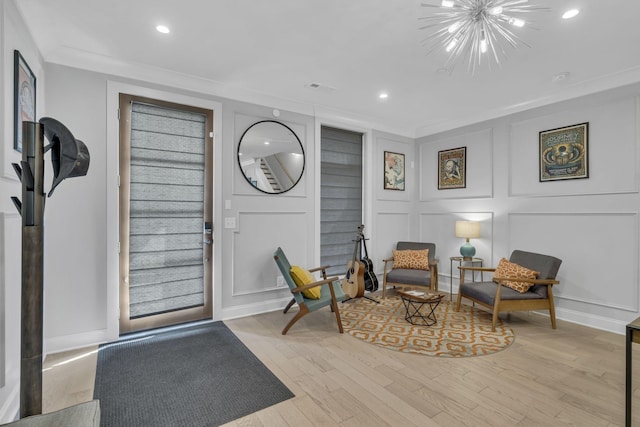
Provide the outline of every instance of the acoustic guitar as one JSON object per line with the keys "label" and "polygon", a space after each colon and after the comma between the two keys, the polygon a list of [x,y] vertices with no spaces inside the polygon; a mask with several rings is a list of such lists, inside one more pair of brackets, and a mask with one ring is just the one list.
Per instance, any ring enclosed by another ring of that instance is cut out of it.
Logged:
{"label": "acoustic guitar", "polygon": [[[373,292],[377,290],[379,285],[377,277],[374,271],[373,261],[368,257],[368,253],[366,245],[366,240],[363,234],[362,239],[362,247],[364,250],[364,257],[361,257],[361,262],[364,266],[365,271],[364,274],[365,290],[369,292]],[[362,250],[361,253],[362,256]]]}
{"label": "acoustic guitar", "polygon": [[351,298],[360,298],[364,296],[365,288],[364,278],[365,270],[365,266],[357,258],[358,250],[363,236],[362,231],[365,225],[360,225],[358,229],[355,242],[353,257],[348,263],[347,267],[347,271],[342,283],[343,291]]}

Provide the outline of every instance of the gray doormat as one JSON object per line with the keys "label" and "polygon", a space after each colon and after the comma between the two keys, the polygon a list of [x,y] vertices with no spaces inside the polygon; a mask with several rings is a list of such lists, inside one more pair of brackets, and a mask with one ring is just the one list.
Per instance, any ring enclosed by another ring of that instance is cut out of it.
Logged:
{"label": "gray doormat", "polygon": [[293,393],[221,322],[213,322],[101,345],[99,350],[95,383],[94,398],[100,401],[101,427],[152,426],[217,426],[252,413],[293,397]]}

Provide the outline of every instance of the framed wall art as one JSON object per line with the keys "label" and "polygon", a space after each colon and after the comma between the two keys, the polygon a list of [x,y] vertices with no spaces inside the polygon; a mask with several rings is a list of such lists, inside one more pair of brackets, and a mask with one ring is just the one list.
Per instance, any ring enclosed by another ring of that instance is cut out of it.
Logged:
{"label": "framed wall art", "polygon": [[36,107],[36,77],[18,50],[14,50],[14,149],[22,153],[22,125],[23,121],[35,121]]}
{"label": "framed wall art", "polygon": [[540,182],[583,178],[588,178],[588,122],[550,130],[542,131],[539,134],[539,178]]}
{"label": "framed wall art", "polygon": [[384,189],[389,190],[396,190],[405,191],[405,154],[384,151]]}
{"label": "framed wall art", "polygon": [[447,189],[466,188],[466,146],[458,148],[440,151],[438,153],[438,190]]}

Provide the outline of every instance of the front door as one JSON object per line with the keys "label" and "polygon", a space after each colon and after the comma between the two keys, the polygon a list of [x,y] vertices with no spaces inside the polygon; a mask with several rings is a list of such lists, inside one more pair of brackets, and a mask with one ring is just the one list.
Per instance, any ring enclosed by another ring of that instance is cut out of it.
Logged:
{"label": "front door", "polygon": [[122,94],[120,98],[120,171],[119,179],[120,239],[120,332],[123,333],[204,319],[212,318],[212,264],[213,236],[212,232],[213,144],[213,111]]}

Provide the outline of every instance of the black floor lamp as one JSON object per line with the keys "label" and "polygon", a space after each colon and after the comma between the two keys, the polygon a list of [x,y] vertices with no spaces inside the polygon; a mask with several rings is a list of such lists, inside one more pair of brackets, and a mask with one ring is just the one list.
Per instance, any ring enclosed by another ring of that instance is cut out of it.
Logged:
{"label": "black floor lamp", "polygon": [[[66,178],[86,175],[90,161],[90,156],[87,148],[83,142],[75,139],[69,130],[57,120],[44,117],[37,122],[23,122],[22,162],[12,164],[22,184],[22,200],[16,197],[11,198],[22,218],[22,292],[21,315],[21,364],[20,397],[20,418],[42,413],[42,359],[43,337],[43,249],[45,194],[43,190],[44,168],[44,153],[50,150],[53,169],[53,182],[47,197],[51,197],[56,186]],[[45,147],[44,142],[45,135],[50,144]]]}

